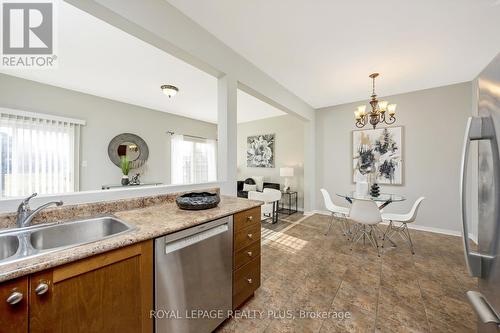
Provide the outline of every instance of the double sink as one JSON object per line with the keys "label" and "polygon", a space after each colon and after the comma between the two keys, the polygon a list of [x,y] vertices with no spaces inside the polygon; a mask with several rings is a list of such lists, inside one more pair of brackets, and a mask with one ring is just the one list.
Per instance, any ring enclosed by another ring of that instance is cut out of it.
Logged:
{"label": "double sink", "polygon": [[133,229],[133,227],[113,216],[104,216],[102,217],[92,218],[63,223],[54,223],[38,225],[22,228],[16,228],[10,229],[0,232],[0,265],[46,253],[77,246],[105,239],[123,234]]}

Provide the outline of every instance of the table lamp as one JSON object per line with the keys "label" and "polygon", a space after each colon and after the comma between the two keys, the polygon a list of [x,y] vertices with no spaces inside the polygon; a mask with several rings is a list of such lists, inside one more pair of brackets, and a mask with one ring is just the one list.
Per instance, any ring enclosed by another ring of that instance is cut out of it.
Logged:
{"label": "table lamp", "polygon": [[285,192],[289,192],[290,189],[289,178],[294,176],[294,169],[290,167],[282,167],[284,168],[280,168],[280,175],[281,177],[285,177],[285,183],[283,191]]}

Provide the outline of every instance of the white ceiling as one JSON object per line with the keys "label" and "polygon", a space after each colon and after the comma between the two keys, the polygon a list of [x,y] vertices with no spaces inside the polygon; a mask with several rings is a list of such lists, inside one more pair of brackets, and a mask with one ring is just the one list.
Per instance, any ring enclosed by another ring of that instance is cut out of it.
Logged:
{"label": "white ceiling", "polygon": [[377,92],[382,96],[456,83],[471,80],[500,50],[500,0],[423,0],[415,1],[393,0],[357,0],[353,1],[339,0],[251,0],[167,0],[173,5],[229,46],[311,105],[316,108],[369,98],[370,82],[368,74],[375,71],[381,72]]}
{"label": "white ceiling", "polygon": [[[59,2],[58,28],[59,38],[57,53],[59,63],[58,68],[53,70],[45,70],[24,69],[20,70],[0,69],[3,73],[111,99],[209,122],[217,123],[217,79],[166,53],[64,2]],[[238,92],[238,122],[260,119],[282,114],[279,110],[243,92]],[[174,84],[181,90],[175,97],[170,99],[162,93],[160,88],[161,84]]]}

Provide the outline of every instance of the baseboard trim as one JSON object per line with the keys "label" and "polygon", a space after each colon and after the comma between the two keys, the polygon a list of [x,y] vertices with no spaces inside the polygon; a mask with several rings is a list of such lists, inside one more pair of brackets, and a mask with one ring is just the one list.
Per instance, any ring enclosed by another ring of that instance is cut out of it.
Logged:
{"label": "baseboard trim", "polygon": [[[408,224],[408,226],[409,230],[410,229],[429,232],[448,235],[453,236],[461,237],[462,235],[463,234],[459,231],[450,230],[446,229],[432,227],[424,226],[412,223]],[[318,210],[313,210],[315,211],[304,212],[304,215],[312,215],[317,214],[330,216],[332,214],[328,211]],[[469,238],[477,244],[477,236],[470,233],[469,234]],[[384,221],[380,224],[386,225],[389,223]]]}

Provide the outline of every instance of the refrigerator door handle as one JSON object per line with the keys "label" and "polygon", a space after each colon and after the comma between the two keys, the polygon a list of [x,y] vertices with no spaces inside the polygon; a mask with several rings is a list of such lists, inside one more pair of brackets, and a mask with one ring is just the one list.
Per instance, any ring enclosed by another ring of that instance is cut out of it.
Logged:
{"label": "refrigerator door handle", "polygon": [[470,142],[473,140],[487,140],[490,142],[494,158],[494,175],[495,186],[498,186],[499,177],[498,172],[500,166],[500,162],[498,154],[498,145],[494,127],[491,117],[469,117],[466,128],[463,149],[461,168],[461,172],[462,176],[460,182],[460,189],[463,239],[464,252],[466,265],[471,276],[476,277],[481,277],[482,271],[483,263],[493,259],[493,256],[471,251],[468,238],[467,203],[466,193],[467,169]]}
{"label": "refrigerator door handle", "polygon": [[481,293],[474,291],[469,291],[466,293],[470,303],[477,314],[480,320],[485,324],[493,323],[500,327],[500,319],[496,312],[493,309],[486,299]]}

